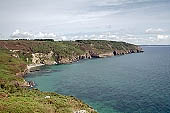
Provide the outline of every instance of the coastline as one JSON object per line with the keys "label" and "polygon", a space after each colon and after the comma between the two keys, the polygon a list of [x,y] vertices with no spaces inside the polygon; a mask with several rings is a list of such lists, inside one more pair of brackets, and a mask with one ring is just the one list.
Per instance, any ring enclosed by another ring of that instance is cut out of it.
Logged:
{"label": "coastline", "polygon": [[[26,76],[28,73],[36,71],[37,70],[31,70],[38,67],[44,66],[46,64],[30,64],[28,65],[27,65],[26,69],[24,70],[26,70],[24,74],[22,76],[24,77],[22,78],[26,77]],[[35,86],[35,82],[33,81],[27,81],[24,79],[24,83],[19,85],[23,87],[28,87],[33,88]]]}
{"label": "coastline", "polygon": [[[12,87],[12,94],[13,93],[20,91],[21,99],[26,94],[21,91],[24,90],[27,92],[33,93],[32,97],[27,96],[33,100],[35,95],[39,100],[39,94],[44,96],[42,98],[53,94],[49,92],[49,95],[44,94],[47,92],[42,92],[37,89],[33,88],[34,87],[35,83],[32,81],[25,81],[24,77],[27,76],[26,74],[35,71],[33,69],[34,67],[36,72],[40,70],[35,68],[42,66],[46,65],[65,64],[76,62],[83,59],[100,58],[111,57],[109,56],[123,55],[133,53],[138,53],[142,52],[142,48],[138,46],[131,44],[125,43],[125,42],[103,41],[98,41],[92,40],[93,41],[78,40],[80,41],[60,42],[38,41],[0,41],[0,47],[4,53],[1,60],[3,62],[1,66],[8,66],[9,69],[10,67],[10,72],[15,76],[8,75],[8,73],[5,74],[7,75],[2,75],[7,78],[9,77],[13,77],[12,79],[8,79],[4,80],[3,85],[1,86]],[[66,97],[68,106],[64,108],[66,110],[69,105],[69,100],[72,99],[78,103],[76,108],[74,108],[74,103],[69,107],[73,109],[73,111],[78,111],[82,110],[91,111],[88,113],[92,113],[95,112],[93,108],[85,104],[80,100],[72,97],[66,96],[64,96]],[[41,105],[45,100],[42,103],[41,99],[37,104]],[[61,109],[62,111],[62,108],[54,107],[53,105],[53,109]],[[28,86],[32,88],[31,90],[28,90]],[[59,106],[63,103],[60,103],[56,106]],[[87,106],[85,107],[81,106],[82,104]],[[31,104],[32,102],[28,100],[27,101]],[[7,92],[11,92],[10,90],[7,90]],[[63,98],[59,100],[63,101]],[[60,94],[56,94],[54,95],[59,95]],[[8,83],[7,85],[7,81],[9,81]],[[14,98],[16,97],[14,94]],[[56,104],[55,102],[52,104]],[[8,56],[7,58],[5,57]],[[6,69],[5,67],[4,70]],[[39,93],[38,95],[36,94]],[[57,98],[56,96],[54,97]]]}
{"label": "coastline", "polygon": [[[81,55],[77,57],[80,59],[72,60],[73,61],[68,60],[65,62],[66,61],[59,63],[54,62],[56,61],[52,61],[53,63],[42,64],[42,63],[35,64],[31,64],[27,65],[27,70],[26,68],[27,72],[22,76],[25,77],[25,75],[31,72],[38,71],[36,70],[31,70],[37,67],[45,66],[46,65],[51,65],[49,66],[53,65],[57,65],[56,64],[60,65],[65,64],[69,64],[70,62],[70,64],[74,62],[77,62],[83,59],[89,59],[96,58],[94,59],[99,58],[103,58],[117,56],[129,54],[138,53],[142,53],[145,51],[141,50],[140,51],[138,50],[135,51],[121,52],[119,52],[119,53],[115,51],[111,52],[104,53],[92,56],[93,55],[86,57],[88,56]],[[27,81],[24,79],[26,83],[24,83],[26,87],[31,87],[32,89],[35,85],[35,82],[33,81]]]}

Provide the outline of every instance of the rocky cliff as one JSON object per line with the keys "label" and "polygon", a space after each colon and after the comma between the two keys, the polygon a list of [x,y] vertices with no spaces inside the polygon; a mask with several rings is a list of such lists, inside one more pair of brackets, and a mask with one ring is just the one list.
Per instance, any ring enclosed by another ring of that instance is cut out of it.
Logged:
{"label": "rocky cliff", "polygon": [[32,53],[32,63],[35,64],[44,64],[49,65],[56,64],[55,60],[53,58],[53,53],[54,55],[53,51],[50,51],[50,53],[45,53],[47,54],[43,53]]}
{"label": "rocky cliff", "polygon": [[81,60],[82,59],[101,58],[111,56],[119,55],[123,55],[132,53],[136,53],[143,52],[141,47],[131,44],[123,42],[108,41],[102,40],[78,40],[76,41],[63,41],[59,42],[39,41],[0,41],[0,48],[8,49],[9,50],[13,52],[13,56],[17,58],[21,57],[22,58],[28,63],[26,64],[43,64],[47,65],[58,64],[70,63]]}

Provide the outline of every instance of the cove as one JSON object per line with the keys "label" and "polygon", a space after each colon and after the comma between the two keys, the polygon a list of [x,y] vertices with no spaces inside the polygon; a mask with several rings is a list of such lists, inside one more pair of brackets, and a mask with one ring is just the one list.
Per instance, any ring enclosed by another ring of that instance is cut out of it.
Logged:
{"label": "cove", "polygon": [[36,72],[29,73],[25,79],[29,81],[33,81],[37,84],[34,86],[42,91],[48,91],[66,95],[71,95],[76,97],[82,100],[86,103],[90,105],[100,113],[165,113],[170,112],[170,50],[170,46],[145,46],[141,48],[143,48],[145,52],[144,53],[128,54],[129,55],[116,56],[105,58],[92,59],[86,60],[82,60],[78,62],[70,64],[57,65],[49,66],[44,66],[40,67],[40,71]]}

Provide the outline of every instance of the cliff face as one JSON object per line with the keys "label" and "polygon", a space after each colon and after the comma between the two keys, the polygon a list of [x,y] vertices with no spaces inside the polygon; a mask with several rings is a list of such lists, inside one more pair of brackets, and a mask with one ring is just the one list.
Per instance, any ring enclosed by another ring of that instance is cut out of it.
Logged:
{"label": "cliff face", "polygon": [[143,52],[139,49],[135,49],[137,50],[116,50],[109,52],[99,53],[91,52],[87,52],[84,54],[75,56],[65,57],[59,56],[55,56],[53,59],[53,55],[52,53],[54,52],[50,51],[52,52],[47,54],[39,53],[32,54],[33,58],[32,56],[32,63],[35,64],[44,64],[48,65],[57,64],[63,64],[75,62],[83,59],[99,58],[109,57],[118,55],[122,55],[134,53],[138,53]]}
{"label": "cliff face", "polygon": [[72,56],[68,57],[63,57],[61,56],[56,58],[56,62],[59,64],[71,63],[74,62],[84,59],[91,59],[92,58],[90,54],[87,52],[85,54]]}
{"label": "cliff face", "polygon": [[53,54],[54,54],[51,50],[51,52],[46,54],[44,53],[33,53],[32,56],[32,63],[35,64],[44,64],[49,65],[56,64],[56,63],[53,58]]}

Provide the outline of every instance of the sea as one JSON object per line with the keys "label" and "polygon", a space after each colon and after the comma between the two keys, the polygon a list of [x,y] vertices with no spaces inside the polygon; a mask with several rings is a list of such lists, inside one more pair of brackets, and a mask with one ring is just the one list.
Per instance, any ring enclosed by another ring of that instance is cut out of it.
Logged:
{"label": "sea", "polygon": [[70,96],[74,96],[83,101],[91,106],[100,113],[170,113],[170,46],[142,46],[144,53],[137,53],[118,56],[114,56],[105,58],[99,58],[83,60],[70,64],[65,64],[49,66],[41,66],[40,71],[34,72],[29,73],[27,77],[24,78],[28,81],[33,81],[36,83],[35,87],[42,91],[46,91],[53,92]]}

